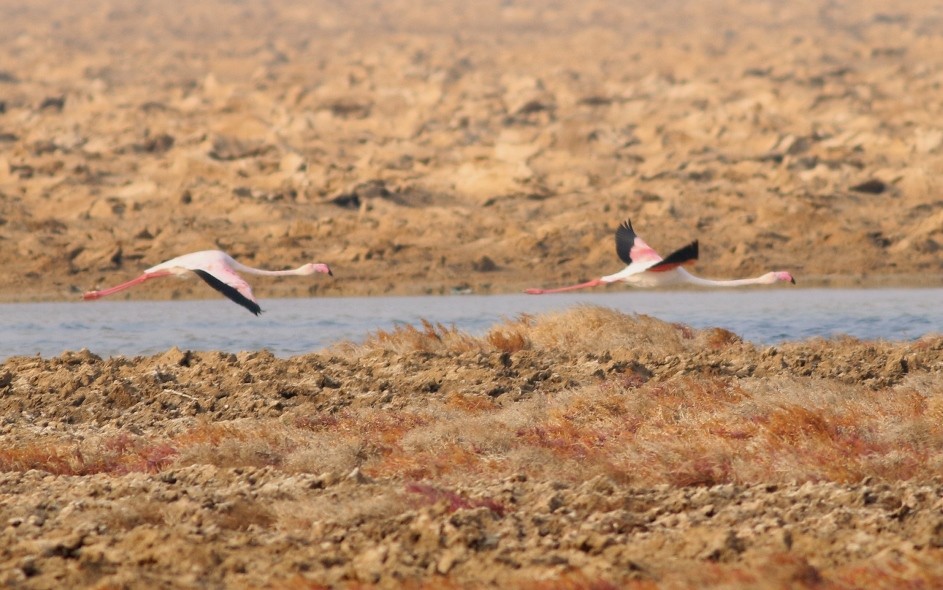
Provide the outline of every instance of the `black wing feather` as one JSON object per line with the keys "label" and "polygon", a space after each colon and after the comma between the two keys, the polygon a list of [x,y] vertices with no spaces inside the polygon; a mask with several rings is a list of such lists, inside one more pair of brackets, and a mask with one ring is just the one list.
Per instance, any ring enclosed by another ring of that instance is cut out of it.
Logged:
{"label": "black wing feather", "polygon": [[698,241],[696,240],[691,243],[677,250],[651,267],[646,270],[656,272],[660,270],[668,270],[682,264],[698,259]]}
{"label": "black wing feather", "polygon": [[616,252],[619,258],[626,264],[632,264],[630,253],[637,236],[632,227],[630,220],[625,220],[617,229],[615,234]]}
{"label": "black wing feather", "polygon": [[225,283],[207,271],[200,269],[193,269],[193,271],[209,285],[236,303],[244,307],[257,316],[261,314],[262,310],[257,303],[246,297],[233,287]]}

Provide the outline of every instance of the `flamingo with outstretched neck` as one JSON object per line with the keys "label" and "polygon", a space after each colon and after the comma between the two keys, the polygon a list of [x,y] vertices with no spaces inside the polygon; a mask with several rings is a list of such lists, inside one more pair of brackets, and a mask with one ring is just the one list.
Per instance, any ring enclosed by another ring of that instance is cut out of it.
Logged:
{"label": "flamingo with outstretched neck", "polygon": [[689,273],[682,265],[694,262],[698,257],[698,244],[696,240],[663,258],[637,235],[633,229],[630,221],[626,220],[617,229],[615,234],[616,252],[619,258],[628,265],[619,272],[579,284],[552,289],[531,288],[524,291],[529,294],[542,294],[562,292],[598,286],[616,282],[623,282],[642,287],[656,287],[687,283],[699,286],[716,287],[734,287],[758,284],[771,284],[784,281],[795,284],[795,280],[790,273],[783,271],[773,271],[754,278],[726,280],[715,280],[702,278]]}
{"label": "flamingo with outstretched neck", "polygon": [[244,307],[254,314],[259,315],[262,311],[248,283],[236,271],[263,276],[302,276],[323,273],[334,276],[327,263],[309,263],[295,269],[275,271],[253,268],[240,263],[224,252],[217,250],[208,250],[181,255],[147,269],[139,276],[129,281],[106,289],[89,291],[83,294],[84,301],[98,299],[129,288],[154,278],[169,276],[186,276],[193,272],[212,287],[236,303]]}

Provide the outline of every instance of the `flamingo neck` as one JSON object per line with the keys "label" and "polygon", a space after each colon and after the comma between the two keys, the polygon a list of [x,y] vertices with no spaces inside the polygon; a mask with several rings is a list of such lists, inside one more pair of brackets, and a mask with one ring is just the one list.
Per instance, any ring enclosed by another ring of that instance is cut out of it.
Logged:
{"label": "flamingo neck", "polygon": [[292,276],[310,274],[304,266],[295,269],[283,270],[269,270],[250,267],[240,263],[232,261],[236,263],[232,265],[236,270],[259,276]]}
{"label": "flamingo neck", "polygon": [[759,277],[739,279],[721,280],[708,279],[696,276],[680,268],[676,270],[684,277],[684,281],[691,284],[710,287],[734,287],[758,284],[770,284],[778,280],[769,274],[763,275]]}
{"label": "flamingo neck", "polygon": [[720,287],[733,287],[765,283],[757,278],[738,279],[726,280],[716,280],[706,279],[699,277],[692,276],[692,279],[688,281],[697,285]]}

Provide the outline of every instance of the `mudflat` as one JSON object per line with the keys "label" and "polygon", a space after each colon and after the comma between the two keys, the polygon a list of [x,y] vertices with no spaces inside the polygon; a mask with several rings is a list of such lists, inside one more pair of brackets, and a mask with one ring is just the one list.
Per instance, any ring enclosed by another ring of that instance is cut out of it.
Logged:
{"label": "mudflat", "polygon": [[[149,266],[189,251],[220,248],[249,265],[283,270],[311,261],[330,263],[335,278],[254,280],[260,297],[513,291],[590,279],[619,270],[611,233],[623,218],[662,253],[699,238],[698,275],[732,278],[788,269],[802,285],[940,285],[943,281],[943,206],[937,176],[943,166],[943,8],[923,2],[500,2],[82,2],[0,0],[0,200],[0,300],[62,300],[130,279]],[[16,356],[0,364],[0,585],[28,588],[730,588],[884,588],[943,587],[943,340],[934,334],[905,344],[839,338],[758,347],[721,328],[702,330],[593,307],[509,320],[479,338],[431,324],[380,332],[312,354],[279,360],[263,350],[233,354],[172,349],[150,357],[101,358],[82,350],[51,358]],[[160,280],[116,296],[140,298],[214,297],[200,281]]]}

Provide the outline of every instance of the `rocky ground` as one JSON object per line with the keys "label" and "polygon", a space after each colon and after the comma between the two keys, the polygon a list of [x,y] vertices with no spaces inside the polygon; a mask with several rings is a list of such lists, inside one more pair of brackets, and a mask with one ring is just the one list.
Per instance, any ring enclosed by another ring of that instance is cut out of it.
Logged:
{"label": "rocky ground", "polygon": [[[315,354],[279,360],[266,353],[193,353],[176,349],[151,357],[101,359],[85,351],[54,358],[12,357],[0,367],[3,448],[0,453],[0,580],[9,587],[64,587],[649,588],[712,587],[784,588],[869,588],[936,587],[943,582],[943,339],[931,336],[906,345],[837,339],[757,348],[720,329],[703,331],[592,307],[498,325],[479,339],[443,327],[403,328]],[[592,335],[599,325],[609,326],[607,338]]]}
{"label": "rocky ground", "polygon": [[[943,204],[938,177],[943,168],[943,8],[922,1],[764,1],[404,2],[245,1],[169,2],[0,2],[0,283],[0,301],[64,300],[133,277],[142,269],[187,251],[221,247],[249,265],[286,269],[312,259],[332,264],[334,280],[256,280],[261,297],[510,291],[595,277],[618,270],[611,232],[626,217],[656,249],[668,251],[697,237],[701,245],[700,275],[723,278],[789,269],[802,285],[943,285]],[[152,357],[103,359],[79,350],[56,358],[12,357],[0,368],[0,586],[31,588],[321,587],[380,588],[930,588],[943,586],[943,340],[932,336],[904,344],[837,339],[757,348],[720,328],[706,331],[581,307],[561,315],[521,318],[477,339],[436,325],[405,328],[309,355],[279,360],[264,352],[198,353],[174,349]],[[119,296],[139,298],[207,297],[200,283],[165,281]]]}

